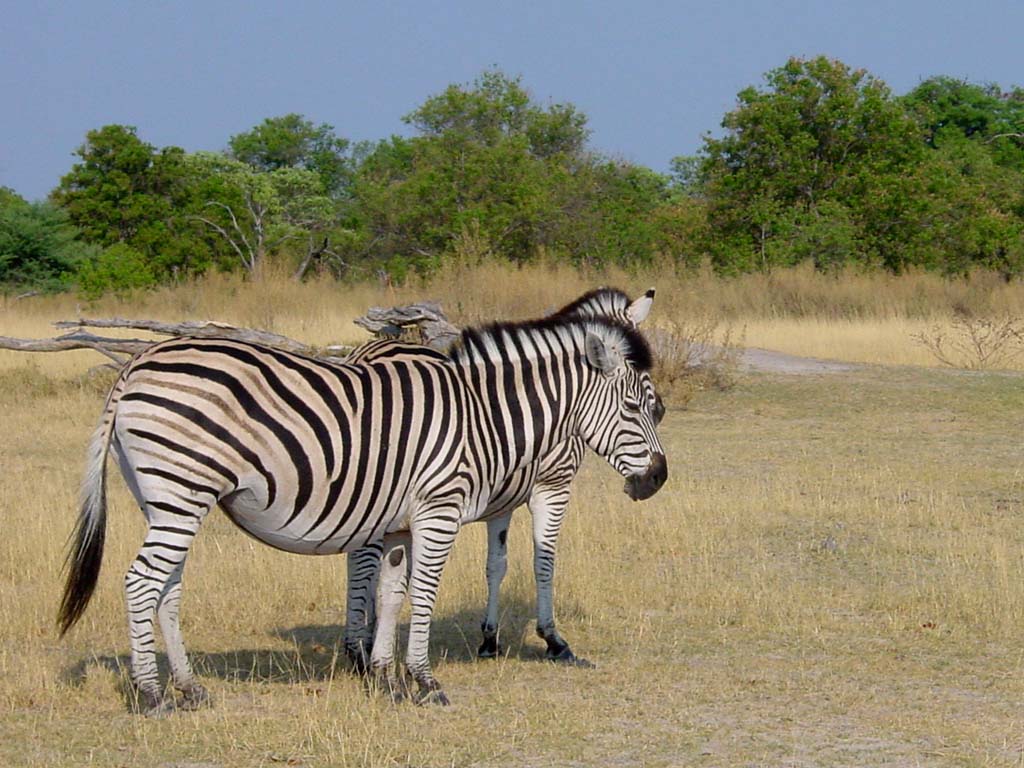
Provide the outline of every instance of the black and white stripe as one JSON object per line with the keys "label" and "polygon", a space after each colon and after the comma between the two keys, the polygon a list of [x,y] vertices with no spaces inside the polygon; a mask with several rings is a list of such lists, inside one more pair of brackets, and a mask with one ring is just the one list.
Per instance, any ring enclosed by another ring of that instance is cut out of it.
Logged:
{"label": "black and white stripe", "polygon": [[580,437],[627,478],[626,491],[634,498],[647,498],[665,482],[665,462],[648,403],[650,352],[637,332],[612,321],[555,319],[542,323],[499,326],[466,332],[450,357],[430,352],[339,366],[233,340],[183,339],[159,343],[134,359],[119,376],[93,439],[60,617],[63,632],[79,619],[95,587],[103,550],[105,455],[111,447],[150,527],[125,580],[131,638],[132,676],[148,710],[166,709],[157,679],[153,623],[158,618],[168,649],[174,683],[186,695],[181,705],[196,706],[207,698],[189,667],[178,625],[181,573],[192,538],[215,502],[248,534],[279,549],[305,554],[331,554],[382,541],[383,559],[371,666],[395,689],[393,649],[398,612],[407,592],[412,606],[406,666],[419,686],[418,698],[445,701],[426,657],[430,620],[443,567],[460,524],[479,518],[508,477],[571,437]]}
{"label": "black and white stripe", "polygon": [[[571,437],[558,445],[547,455],[510,475],[489,502],[481,519],[488,525],[486,573],[488,595],[485,613],[481,627],[483,639],[477,653],[484,659],[499,655],[498,634],[500,586],[507,571],[507,536],[513,510],[526,503],[531,511],[537,612],[536,632],[547,643],[546,658],[579,665],[589,664],[575,656],[555,626],[553,587],[556,545],[570,496],[572,483],[581,464],[585,449],[583,438]],[[345,645],[347,653],[358,667],[368,663],[374,624],[374,599],[381,554],[380,545],[375,543],[349,554]],[[551,315],[563,319],[605,317],[636,327],[647,318],[656,291],[651,289],[634,301],[618,289],[602,288],[587,293]],[[353,362],[421,353],[422,347],[390,341],[373,341],[355,350],[348,360]],[[655,420],[660,421],[665,409],[652,387],[648,395]]]}

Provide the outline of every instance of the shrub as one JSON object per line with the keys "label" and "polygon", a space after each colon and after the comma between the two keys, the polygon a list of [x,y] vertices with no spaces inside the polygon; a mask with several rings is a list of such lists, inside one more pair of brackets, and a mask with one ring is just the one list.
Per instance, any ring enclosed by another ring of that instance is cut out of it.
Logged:
{"label": "shrub", "polygon": [[78,288],[84,297],[93,300],[110,291],[122,295],[133,290],[155,286],[158,280],[148,260],[139,252],[127,245],[119,243],[102,250],[96,257],[83,262],[79,268],[77,275]]}

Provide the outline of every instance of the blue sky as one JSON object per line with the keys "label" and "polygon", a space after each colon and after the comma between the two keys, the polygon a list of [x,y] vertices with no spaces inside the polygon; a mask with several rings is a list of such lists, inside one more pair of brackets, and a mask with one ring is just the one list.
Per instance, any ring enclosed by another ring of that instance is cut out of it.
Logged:
{"label": "blue sky", "polygon": [[229,136],[249,129],[267,117],[297,112],[355,141],[409,132],[400,118],[451,83],[469,83],[491,66],[518,76],[538,102],[572,102],[588,116],[593,149],[665,172],[673,156],[697,152],[704,132],[715,131],[738,91],[793,56],[827,55],[866,69],[902,94],[930,75],[942,74],[1008,86],[1024,83],[1024,2],[996,0],[967,3],[938,0],[817,2],[645,2],[483,2],[266,2],[65,2],[5,0],[0,22],[0,88],[4,112],[0,125],[0,182],[32,200],[44,197],[70,168],[86,131],[112,122],[135,125],[142,139],[157,146],[178,145],[191,151],[224,149]]}

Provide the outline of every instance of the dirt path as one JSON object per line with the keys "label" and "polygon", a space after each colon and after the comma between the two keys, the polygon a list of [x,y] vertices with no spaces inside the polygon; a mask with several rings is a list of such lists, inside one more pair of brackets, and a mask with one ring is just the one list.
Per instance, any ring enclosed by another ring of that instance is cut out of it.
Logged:
{"label": "dirt path", "polygon": [[757,348],[747,348],[741,351],[739,358],[739,364],[743,370],[759,372],[798,375],[833,373],[838,373],[854,370],[860,366],[853,363],[846,363],[815,358],[801,357],[776,351]]}

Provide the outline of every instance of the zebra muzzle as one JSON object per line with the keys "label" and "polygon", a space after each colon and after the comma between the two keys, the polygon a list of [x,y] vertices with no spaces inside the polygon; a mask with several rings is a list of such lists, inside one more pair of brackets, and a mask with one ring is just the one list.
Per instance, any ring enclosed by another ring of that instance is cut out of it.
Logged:
{"label": "zebra muzzle", "polygon": [[654,455],[650,466],[646,472],[628,477],[625,484],[624,491],[629,497],[635,501],[645,500],[654,495],[664,484],[667,478],[667,463],[664,454],[659,453]]}

